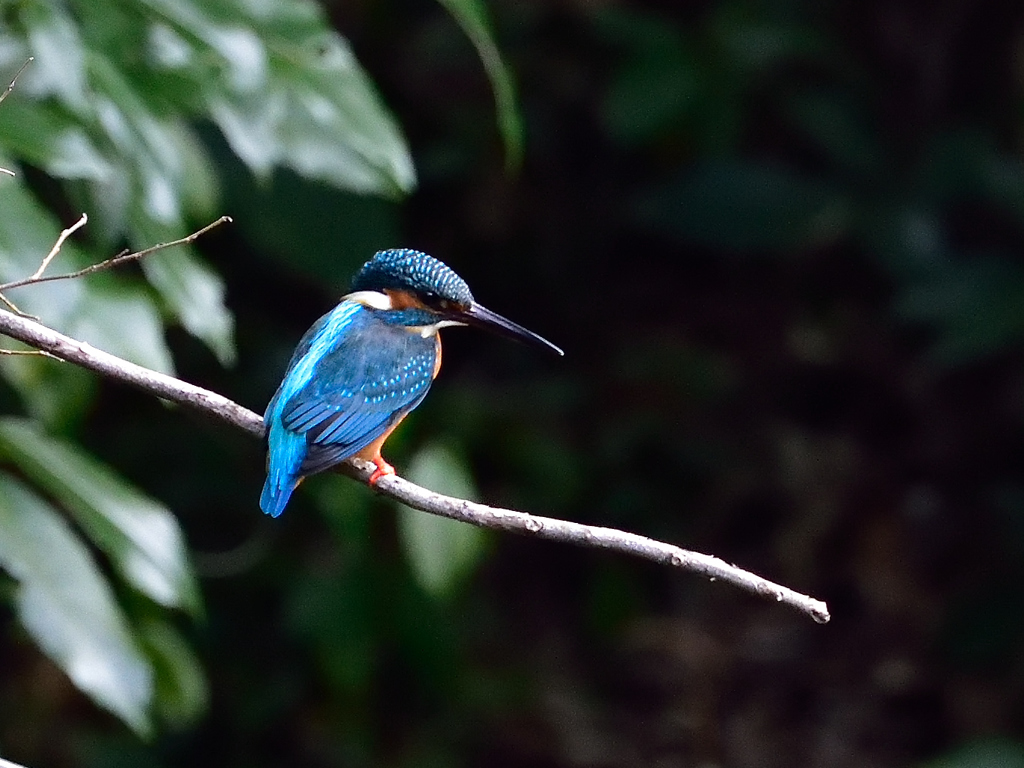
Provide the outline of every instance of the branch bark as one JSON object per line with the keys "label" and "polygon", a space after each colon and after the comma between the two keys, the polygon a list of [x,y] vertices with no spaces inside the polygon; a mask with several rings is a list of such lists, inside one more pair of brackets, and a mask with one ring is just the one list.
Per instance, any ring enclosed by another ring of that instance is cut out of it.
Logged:
{"label": "branch bark", "polygon": [[[703,575],[711,580],[721,580],[752,593],[791,607],[822,623],[829,622],[829,612],[825,603],[731,565],[718,558],[619,530],[591,526],[499,508],[437,494],[397,476],[384,476],[374,485],[377,492],[416,509],[478,526],[584,546],[620,552]],[[0,332],[60,359],[83,367],[169,401],[190,407],[261,439],[265,431],[261,416],[221,395],[129,362],[59,333],[31,319],[0,309]],[[342,472],[365,483],[375,467],[371,464],[354,459],[341,467]]]}

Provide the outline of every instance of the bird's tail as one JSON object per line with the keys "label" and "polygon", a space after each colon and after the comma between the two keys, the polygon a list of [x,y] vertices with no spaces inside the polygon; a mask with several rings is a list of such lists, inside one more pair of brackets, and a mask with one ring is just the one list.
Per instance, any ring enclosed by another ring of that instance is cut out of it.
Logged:
{"label": "bird's tail", "polygon": [[305,437],[276,428],[276,423],[270,427],[267,477],[261,494],[260,505],[264,513],[276,518],[283,512],[294,490],[301,481],[302,477],[299,473],[306,451]]}
{"label": "bird's tail", "polygon": [[283,512],[298,482],[293,478],[281,478],[284,482],[275,481],[274,475],[268,475],[261,494],[260,507],[264,513],[276,518]]}

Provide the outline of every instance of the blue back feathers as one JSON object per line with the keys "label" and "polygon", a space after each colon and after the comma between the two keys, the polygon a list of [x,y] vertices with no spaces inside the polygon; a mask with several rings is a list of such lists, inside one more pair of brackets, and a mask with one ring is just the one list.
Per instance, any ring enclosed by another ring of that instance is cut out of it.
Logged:
{"label": "blue back feathers", "polygon": [[268,428],[268,474],[261,498],[261,508],[275,518],[282,512],[301,477],[322,471],[362,451],[391,428],[422,401],[433,379],[437,352],[437,339],[409,330],[409,326],[427,325],[437,319],[425,310],[380,311],[346,299],[319,320],[304,334],[291,358],[283,381],[263,416]]}
{"label": "blue back feathers", "polygon": [[464,280],[442,262],[420,251],[409,249],[392,249],[378,252],[361,269],[354,279],[352,287],[353,291],[370,290],[374,291],[401,290],[419,294],[433,295],[441,299],[465,306],[474,302],[473,295]]}

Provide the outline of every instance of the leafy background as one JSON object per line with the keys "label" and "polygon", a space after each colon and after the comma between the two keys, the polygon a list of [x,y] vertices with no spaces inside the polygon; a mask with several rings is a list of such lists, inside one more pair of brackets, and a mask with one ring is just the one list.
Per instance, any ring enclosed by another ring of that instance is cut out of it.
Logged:
{"label": "leafy background", "polygon": [[119,273],[11,291],[8,298],[54,327],[262,410],[300,333],[344,292],[351,274],[377,248],[407,244],[440,256],[466,277],[481,300],[566,348],[561,362],[468,330],[446,334],[445,370],[430,397],[389,443],[391,461],[416,481],[497,504],[632,530],[711,552],[829,601],[834,619],[826,628],[722,586],[622,558],[473,530],[396,509],[339,476],[310,480],[280,521],[260,516],[261,447],[224,429],[51,359],[0,357],[0,559],[4,616],[0,646],[0,755],[31,766],[640,766],[1022,766],[1024,364],[1024,168],[1021,164],[1023,12],[991,2],[571,2],[315,3],[298,0],[0,0],[0,72],[6,83],[30,54],[36,58],[0,109],[0,187],[0,281],[30,275],[61,229],[87,210],[91,222],[60,254],[59,270],[179,236],[226,212],[235,225]]}

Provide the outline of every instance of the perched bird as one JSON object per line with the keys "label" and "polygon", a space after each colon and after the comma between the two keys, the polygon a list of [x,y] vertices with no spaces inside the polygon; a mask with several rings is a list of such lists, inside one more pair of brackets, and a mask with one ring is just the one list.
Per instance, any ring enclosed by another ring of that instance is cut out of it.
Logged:
{"label": "perched bird", "polygon": [[380,251],[360,269],[352,283],[352,292],[311,327],[301,339],[290,360],[283,381],[267,407],[264,418],[268,434],[268,470],[259,505],[266,514],[278,517],[301,479],[355,457],[374,462],[377,468],[369,479],[370,485],[395,470],[381,457],[381,446],[405,416],[421,403],[441,366],[440,327],[472,324],[564,354],[562,350],[536,334],[477,304],[466,282],[441,261],[411,248]]}

